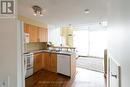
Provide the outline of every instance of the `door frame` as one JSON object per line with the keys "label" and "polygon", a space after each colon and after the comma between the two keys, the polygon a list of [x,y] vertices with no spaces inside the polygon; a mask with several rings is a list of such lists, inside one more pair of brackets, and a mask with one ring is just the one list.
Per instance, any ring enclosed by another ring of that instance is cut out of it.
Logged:
{"label": "door frame", "polygon": [[17,87],[25,87],[25,80],[24,67],[24,29],[23,22],[19,20],[17,20]]}

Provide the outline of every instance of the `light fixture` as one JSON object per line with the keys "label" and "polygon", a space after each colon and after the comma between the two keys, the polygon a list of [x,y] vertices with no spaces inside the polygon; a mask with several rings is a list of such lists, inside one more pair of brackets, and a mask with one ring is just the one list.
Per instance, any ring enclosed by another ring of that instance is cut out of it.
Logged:
{"label": "light fixture", "polygon": [[40,15],[38,16],[43,16],[42,12],[42,8],[36,5],[35,5],[33,6],[32,7],[32,8],[34,12],[33,16],[34,15],[35,16]]}
{"label": "light fixture", "polygon": [[89,14],[90,12],[90,10],[89,9],[85,9],[84,12],[85,14]]}

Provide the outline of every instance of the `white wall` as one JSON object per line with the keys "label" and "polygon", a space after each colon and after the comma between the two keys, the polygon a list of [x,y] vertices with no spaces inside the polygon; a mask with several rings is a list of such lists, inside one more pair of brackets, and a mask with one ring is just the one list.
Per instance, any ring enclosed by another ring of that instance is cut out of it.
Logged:
{"label": "white wall", "polygon": [[0,80],[4,80],[7,79],[7,81],[9,76],[9,82],[10,80],[9,84],[10,86],[8,87],[17,87],[17,23],[15,19],[0,19]]}
{"label": "white wall", "polygon": [[59,26],[51,25],[49,26],[48,27],[48,42],[51,42],[55,45],[59,46],[62,42],[61,39],[62,41],[60,34],[60,27]]}
{"label": "white wall", "polygon": [[108,46],[109,50],[109,55],[111,55],[121,66],[121,82],[122,86],[120,87],[130,87],[130,8],[129,10],[130,6],[130,0],[107,0],[109,1],[108,6],[108,20],[109,26],[108,28],[109,32],[108,36],[109,34],[109,42],[108,40],[109,44]]}

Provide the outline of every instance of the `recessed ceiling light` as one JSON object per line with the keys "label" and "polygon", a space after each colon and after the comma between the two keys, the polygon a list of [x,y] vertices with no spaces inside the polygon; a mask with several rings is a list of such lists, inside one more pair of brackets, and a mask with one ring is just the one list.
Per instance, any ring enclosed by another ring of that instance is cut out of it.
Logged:
{"label": "recessed ceiling light", "polygon": [[90,10],[89,9],[85,9],[84,12],[85,14],[89,14],[90,12]]}

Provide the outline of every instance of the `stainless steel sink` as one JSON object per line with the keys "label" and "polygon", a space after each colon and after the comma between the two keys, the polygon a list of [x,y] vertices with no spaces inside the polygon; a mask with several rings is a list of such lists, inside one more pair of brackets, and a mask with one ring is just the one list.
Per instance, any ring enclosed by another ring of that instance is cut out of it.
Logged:
{"label": "stainless steel sink", "polygon": [[51,52],[60,52],[60,50],[48,50]]}

